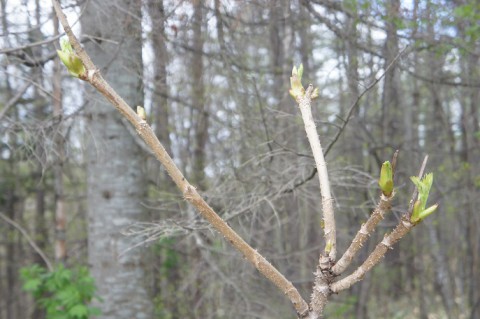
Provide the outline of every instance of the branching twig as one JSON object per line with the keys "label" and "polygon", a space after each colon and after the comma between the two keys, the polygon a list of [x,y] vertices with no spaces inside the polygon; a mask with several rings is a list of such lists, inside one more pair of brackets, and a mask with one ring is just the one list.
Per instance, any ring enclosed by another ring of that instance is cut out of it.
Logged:
{"label": "branching twig", "polygon": [[86,69],[86,74],[79,77],[88,82],[93,86],[134,126],[138,133],[154,153],[156,158],[163,164],[166,170],[183,194],[184,198],[194,206],[206,220],[230,242],[235,248],[241,252],[250,263],[281,290],[290,300],[300,316],[304,316],[308,311],[308,306],[295,287],[273,266],[260,254],[247,243],[221,218],[213,210],[198,193],[194,187],[187,181],[157,138],[154,133],[151,127],[135,113],[132,109],[110,86],[103,78],[73,33],[63,12],[57,0],[52,0],[57,15],[66,33],[73,48],[82,61]]}
{"label": "branching twig", "polygon": [[[332,274],[339,275],[345,271],[357,253],[374,230],[380,221],[383,220],[384,216],[391,208],[391,202],[395,193],[393,192],[389,197],[381,193],[380,201],[369,218],[366,223],[363,224],[348,248],[343,255],[332,268]],[[394,154],[392,162],[392,172],[395,173],[396,161],[397,163],[398,149]]]}
{"label": "branching twig", "polygon": [[[413,204],[410,204],[408,210],[402,217],[396,228],[389,234],[386,234],[381,242],[376,247],[363,264],[356,269],[352,274],[332,284],[330,288],[333,293],[337,293],[343,290],[347,289],[360,280],[376,265],[381,261],[388,249],[392,249],[392,246],[407,234],[416,224],[410,221],[410,217],[413,210]],[[423,175],[428,158],[427,154],[423,162],[418,175],[420,179]],[[414,203],[418,195],[418,191],[416,187],[412,195],[411,203]]]}
{"label": "branching twig", "polygon": [[35,251],[42,259],[45,263],[49,271],[53,271],[53,267],[52,264],[48,258],[45,254],[36,244],[28,234],[26,230],[21,226],[17,223],[8,217],[4,214],[0,212],[0,217],[6,222],[18,230],[25,238],[30,245]]}
{"label": "branching twig", "polygon": [[[408,49],[408,45],[405,48],[401,50],[388,66],[386,67],[384,71],[380,76],[376,77],[374,81],[367,86],[357,97],[355,101],[350,105],[346,118],[342,120],[342,124],[330,143],[326,146],[324,153],[325,158],[344,131],[352,116],[355,110],[358,106],[362,97],[372,89],[376,85],[383,79],[387,73],[401,56]],[[296,183],[293,187],[288,189],[283,192],[285,193],[289,193],[293,192],[296,188],[301,186],[310,180],[315,176],[317,172],[317,168],[315,167],[308,176],[304,179]]]}
{"label": "branching twig", "polygon": [[383,219],[385,214],[390,210],[391,206],[391,201],[394,196],[394,192],[389,196],[381,195],[380,201],[377,205],[375,209],[367,221],[363,224],[355,237],[348,248],[343,255],[338,261],[332,268],[332,272],[336,275],[339,275],[344,272],[360,249],[368,238],[372,233],[379,222]]}

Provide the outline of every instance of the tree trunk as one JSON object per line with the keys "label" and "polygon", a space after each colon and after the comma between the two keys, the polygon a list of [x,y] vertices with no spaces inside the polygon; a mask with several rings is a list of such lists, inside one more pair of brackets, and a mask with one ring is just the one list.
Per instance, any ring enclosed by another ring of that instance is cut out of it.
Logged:
{"label": "tree trunk", "polygon": [[[89,102],[87,106],[87,152],[88,252],[92,275],[96,281],[99,296],[103,297],[103,302],[97,305],[101,308],[103,314],[97,318],[108,319],[151,318],[153,306],[145,282],[145,260],[141,247],[125,252],[134,246],[137,242],[120,234],[122,229],[137,221],[141,221],[144,216],[141,202],[146,194],[146,182],[142,173],[143,159],[142,152],[131,133],[122,122],[120,114],[102,98],[91,91],[85,98]],[[82,18],[82,30],[91,40],[85,47],[107,80],[124,98],[132,106],[143,105],[142,68],[141,2],[124,0],[120,1],[89,1]]]}
{"label": "tree trunk", "polygon": [[194,1],[193,26],[193,44],[192,75],[192,84],[193,90],[192,94],[193,100],[192,102],[195,108],[197,115],[194,120],[194,142],[195,140],[194,148],[192,174],[194,183],[198,186],[200,190],[205,190],[207,186],[205,178],[206,154],[206,146],[208,138],[208,114],[205,107],[205,92],[203,77],[204,68],[203,57],[204,35],[202,31],[203,17],[202,1]]}
{"label": "tree trunk", "polygon": [[[52,78],[52,93],[53,115],[57,122],[58,128],[54,136],[54,145],[56,156],[53,166],[54,174],[55,210],[55,260],[58,262],[66,262],[66,218],[64,192],[63,170],[63,166],[65,158],[64,143],[64,138],[62,134],[62,116],[63,112],[62,107],[62,102],[61,81],[62,71],[59,59],[55,59]],[[58,19],[54,13],[53,17],[54,35],[58,35],[59,23]]]}

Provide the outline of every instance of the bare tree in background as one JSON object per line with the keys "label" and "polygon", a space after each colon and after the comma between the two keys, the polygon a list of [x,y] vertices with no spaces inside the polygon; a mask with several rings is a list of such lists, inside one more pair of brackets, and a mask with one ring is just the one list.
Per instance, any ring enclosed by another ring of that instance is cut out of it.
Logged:
{"label": "bare tree in background", "polygon": [[[192,179],[192,184],[223,219],[295,286],[302,297],[308,299],[314,280],[312,274],[325,247],[317,171],[296,103],[287,95],[292,65],[303,61],[305,85],[310,82],[319,87],[319,98],[312,103],[312,114],[327,160],[337,227],[337,261],[380,201],[376,178],[381,163],[398,148],[400,153],[396,174],[397,190],[391,211],[371,235],[343,275],[334,278],[340,282],[351,270],[355,271],[399,221],[407,207],[412,186],[407,177],[413,175],[425,153],[430,154],[429,167],[436,173],[431,202],[441,203],[436,216],[404,238],[364,280],[332,297],[324,309],[326,318],[457,317],[476,319],[480,310],[479,294],[479,214],[475,214],[480,186],[478,96],[478,4],[474,0],[396,1],[250,1],[246,2],[145,0],[142,36],[145,75],[124,62],[137,59],[139,47],[130,57],[123,56],[123,47],[129,40],[124,25],[114,23],[116,30],[92,26],[81,40],[100,69],[120,95],[127,97],[130,107],[146,103],[147,122],[188,179],[194,178],[194,153],[203,152],[203,183]],[[2,0],[0,42],[0,213],[18,223],[53,261],[55,244],[68,243],[67,267],[86,263],[87,249],[87,197],[85,140],[95,142],[95,158],[108,159],[105,170],[111,163],[107,142],[92,138],[89,125],[93,108],[82,109],[83,104],[97,103],[93,113],[111,116],[98,93],[83,99],[81,83],[61,66],[62,122],[57,119],[58,84],[53,62],[60,35],[53,34],[50,3],[37,0],[24,0],[21,6]],[[149,175],[142,177],[144,190],[133,203],[149,213],[147,217],[140,213],[121,226],[116,218],[115,238],[131,250],[110,260],[121,264],[131,253],[145,263],[146,285],[141,289],[154,292],[155,316],[165,318],[262,318],[293,317],[292,304],[252,267],[183,200],[185,186],[177,193],[164,168],[154,167],[151,152],[139,151],[138,157],[152,160],[136,169]],[[0,218],[0,270],[0,318],[25,319],[32,313],[33,303],[22,293],[17,268],[40,260],[17,228]],[[109,24],[118,17],[138,21],[137,5],[133,11],[123,3],[120,12],[101,8],[102,23]],[[75,30],[79,24],[74,18],[92,14],[83,8],[93,2],[61,1]],[[68,224],[63,238],[54,234],[56,202],[63,197]],[[145,102],[118,81],[128,73],[128,85],[145,84]],[[133,129],[129,131],[130,143],[145,148]],[[146,240],[150,256],[145,259],[138,240]],[[120,230],[133,223],[126,232],[139,237],[120,238]],[[95,238],[104,247],[113,241],[109,236]],[[109,182],[122,180],[130,171],[112,176]],[[196,28],[195,8],[202,14],[200,28]],[[202,85],[203,104],[193,96]],[[62,164],[63,194],[57,176]],[[201,116],[208,119],[208,130],[202,130]],[[188,192],[187,200],[199,199]]]}
{"label": "bare tree in background", "polygon": [[[140,221],[145,218],[141,202],[146,193],[146,179],[143,174],[144,158],[141,154],[141,149],[117,112],[108,105],[105,100],[90,90],[84,97],[88,102],[86,111],[87,123],[87,192],[88,214],[88,252],[92,275],[96,281],[99,295],[103,296],[101,318],[151,318],[153,309],[151,298],[147,289],[146,266],[143,249],[138,249],[125,253],[133,243],[121,234],[121,230],[135,221]],[[112,84],[119,90],[132,106],[143,105],[142,67],[141,6],[140,1],[103,1],[101,2],[89,2],[81,19],[82,29],[88,41],[86,48],[92,53],[92,57]]]}

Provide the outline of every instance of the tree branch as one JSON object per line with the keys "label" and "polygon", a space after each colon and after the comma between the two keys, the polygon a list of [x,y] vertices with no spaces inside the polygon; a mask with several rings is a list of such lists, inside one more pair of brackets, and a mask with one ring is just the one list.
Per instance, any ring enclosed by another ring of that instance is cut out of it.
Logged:
{"label": "tree branch", "polygon": [[373,232],[378,223],[383,220],[384,216],[391,208],[391,202],[394,196],[394,192],[388,197],[382,194],[380,197],[380,201],[366,223],[362,225],[349,247],[338,261],[332,268],[332,272],[336,275],[339,275],[344,272],[360,249],[368,238]]}
{"label": "tree branch", "polygon": [[[341,291],[349,288],[354,284],[359,281],[376,265],[381,261],[388,249],[392,249],[393,245],[406,235],[416,224],[411,222],[410,220],[413,209],[413,205],[418,195],[418,189],[415,187],[410,203],[409,207],[394,230],[390,234],[386,234],[381,242],[376,247],[372,253],[368,257],[363,264],[356,269],[352,274],[332,284],[330,288],[333,293],[337,293]],[[428,155],[425,157],[417,177],[422,178],[428,159]]]}
{"label": "tree branch", "polygon": [[313,117],[311,109],[313,86],[309,85],[304,95],[298,98],[299,109],[300,109],[304,123],[305,128],[315,161],[318,173],[322,200],[322,205],[324,225],[324,230],[326,242],[325,251],[325,256],[329,258],[330,262],[334,262],[336,257],[336,230],[333,205],[334,198],[331,195],[330,184],[328,176],[328,172],[322,148]]}
{"label": "tree branch", "polygon": [[333,139],[326,148],[325,155],[326,155],[337,141],[340,136],[343,132],[350,120],[354,110],[357,108],[362,97],[374,87],[388,72],[396,63],[396,62],[403,54],[409,47],[408,45],[403,48],[385,69],[383,73],[379,77],[375,77],[375,80],[368,85],[362,92],[351,105],[347,113],[347,116],[343,122],[341,128],[337,132]]}
{"label": "tree branch", "polygon": [[50,272],[54,270],[52,264],[48,258],[45,254],[36,244],[31,237],[30,237],[25,229],[17,223],[8,217],[4,214],[0,212],[0,217],[6,222],[18,230],[25,238],[30,245],[35,251],[42,259],[45,263],[47,267]]}
{"label": "tree branch", "polygon": [[[391,202],[396,192],[392,192],[391,196],[380,195],[380,201],[369,218],[366,223],[363,224],[355,237],[352,241],[349,247],[338,261],[332,268],[333,275],[339,275],[345,271],[359,250],[374,230],[380,221],[383,220],[384,216],[391,208]],[[394,154],[392,161],[392,171],[394,177],[398,153],[398,149]]]}
{"label": "tree branch", "polygon": [[73,33],[63,12],[57,0],[52,0],[57,15],[66,33],[73,48],[82,61],[86,69],[86,75],[80,76],[80,78],[88,82],[98,90],[135,128],[137,132],[153,152],[155,156],[164,166],[166,170],[177,186],[183,194],[184,198],[196,208],[198,212],[238,250],[242,253],[247,260],[262,274],[279,288],[291,301],[299,316],[304,316],[308,311],[308,305],[291,282],[287,280],[284,276],[261,255],[247,243],[221,218],[212,209],[198,193],[194,187],[186,180],[154,133],[151,127],[135,113],[132,109],[110,86],[103,78],[98,70]]}
{"label": "tree branch", "polygon": [[[358,106],[362,97],[372,89],[378,82],[382,80],[390,69],[409,47],[410,46],[405,46],[398,54],[386,68],[384,72],[380,76],[376,76],[374,81],[369,84],[357,97],[353,103],[349,107],[346,118],[342,120],[342,124],[330,143],[327,146],[324,152],[325,158],[344,131],[355,110]],[[317,168],[315,167],[308,176],[304,179],[294,184],[294,186],[284,191],[284,193],[290,193],[310,180],[315,176],[317,172]]]}

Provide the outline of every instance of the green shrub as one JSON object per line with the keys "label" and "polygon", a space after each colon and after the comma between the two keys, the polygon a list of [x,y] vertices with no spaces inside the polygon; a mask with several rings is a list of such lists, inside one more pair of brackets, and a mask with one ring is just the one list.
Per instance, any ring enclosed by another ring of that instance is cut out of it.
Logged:
{"label": "green shrub", "polygon": [[51,272],[40,266],[35,264],[31,266],[21,268],[20,273],[23,283],[23,289],[28,292],[32,293],[36,303],[45,310],[47,319],[86,319],[93,315],[100,315],[100,309],[88,306],[88,305],[94,298],[99,299],[95,294],[95,287],[94,280],[90,275],[87,267],[80,267],[73,269],[69,269],[60,264]]}

